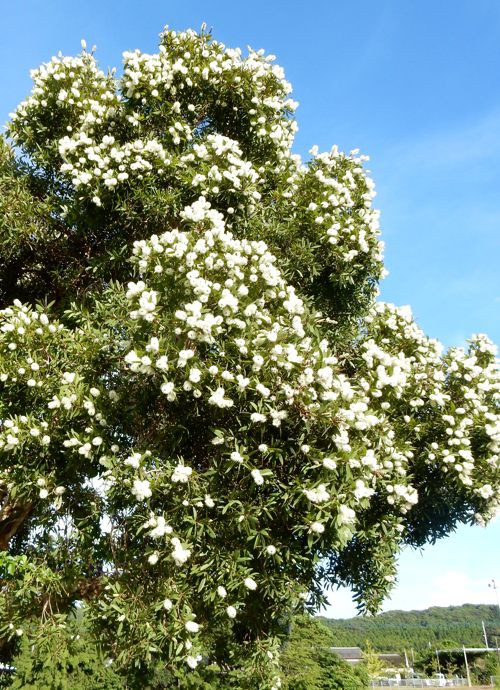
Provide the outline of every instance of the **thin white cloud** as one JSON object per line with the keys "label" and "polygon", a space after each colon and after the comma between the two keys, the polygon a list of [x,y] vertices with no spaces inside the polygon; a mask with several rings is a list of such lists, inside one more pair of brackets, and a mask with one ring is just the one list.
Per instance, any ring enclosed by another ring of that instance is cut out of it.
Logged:
{"label": "thin white cloud", "polygon": [[[431,169],[444,168],[452,168],[458,165],[470,164],[492,158],[497,158],[500,152],[500,109],[494,109],[473,122],[462,123],[435,130],[415,139],[398,143],[387,150],[383,158],[392,165],[397,161],[399,170],[407,168],[409,172],[415,173],[415,168],[422,171]],[[467,175],[465,167],[463,173]]]}
{"label": "thin white cloud", "polygon": [[489,578],[474,578],[462,571],[451,569],[441,574],[437,575],[426,581],[408,598],[408,592],[401,588],[396,588],[392,596],[384,606],[384,610],[403,609],[413,608],[420,609],[436,606],[445,606],[460,605],[465,603],[480,604],[495,604],[495,592],[488,586]]}
{"label": "thin white cloud", "polygon": [[[458,569],[451,569],[430,578],[422,577],[396,586],[391,597],[383,606],[383,611],[394,610],[420,610],[436,606],[440,607],[457,606],[467,603],[476,604],[498,604],[496,594],[500,595],[500,578],[495,579],[499,589],[495,592],[489,585],[492,578],[483,577],[475,578]],[[357,615],[356,607],[352,601],[352,594],[348,589],[343,588],[337,592],[333,592],[329,597],[330,605],[322,611],[321,615],[334,618],[345,618]]]}

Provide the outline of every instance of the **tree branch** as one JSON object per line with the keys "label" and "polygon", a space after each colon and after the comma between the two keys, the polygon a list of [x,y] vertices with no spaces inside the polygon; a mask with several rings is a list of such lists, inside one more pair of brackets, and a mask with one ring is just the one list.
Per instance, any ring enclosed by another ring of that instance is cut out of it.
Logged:
{"label": "tree branch", "polygon": [[6,502],[0,509],[0,551],[7,550],[10,540],[16,533],[30,514],[33,508],[33,503],[23,504]]}

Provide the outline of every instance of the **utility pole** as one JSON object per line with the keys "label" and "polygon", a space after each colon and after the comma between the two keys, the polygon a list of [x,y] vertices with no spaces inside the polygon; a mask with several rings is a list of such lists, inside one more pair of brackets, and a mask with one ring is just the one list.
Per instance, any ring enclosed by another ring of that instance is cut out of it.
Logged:
{"label": "utility pole", "polygon": [[470,687],[472,687],[471,682],[471,680],[469,668],[466,651],[465,644],[463,647],[463,651],[465,664],[467,677],[468,685]]}
{"label": "utility pole", "polygon": [[438,673],[441,673],[441,670],[439,657],[439,653],[436,647],[435,651],[437,660],[437,667]]}
{"label": "utility pole", "polygon": [[484,621],[482,621],[482,626],[486,649],[489,649],[488,641],[486,632],[485,625]]}

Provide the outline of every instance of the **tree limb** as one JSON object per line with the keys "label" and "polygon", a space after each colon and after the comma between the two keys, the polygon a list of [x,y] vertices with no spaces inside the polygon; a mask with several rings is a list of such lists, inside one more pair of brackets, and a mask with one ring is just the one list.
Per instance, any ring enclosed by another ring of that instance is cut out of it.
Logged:
{"label": "tree limb", "polygon": [[16,534],[18,530],[30,514],[33,508],[33,503],[24,504],[18,503],[10,503],[8,502],[1,506],[0,513],[0,551],[7,550],[10,539]]}

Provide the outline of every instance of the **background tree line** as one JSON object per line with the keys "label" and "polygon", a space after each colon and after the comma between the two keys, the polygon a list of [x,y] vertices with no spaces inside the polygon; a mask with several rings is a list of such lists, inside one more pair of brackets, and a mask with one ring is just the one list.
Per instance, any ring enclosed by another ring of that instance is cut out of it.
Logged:
{"label": "background tree line", "polygon": [[322,619],[333,633],[336,646],[359,646],[363,648],[367,639],[377,651],[384,652],[409,650],[422,651],[430,647],[445,646],[446,641],[455,640],[459,645],[474,646],[484,646],[484,639],[481,621],[484,621],[490,645],[494,646],[494,636],[500,637],[500,619],[498,607],[494,605],[480,605],[467,604],[460,606],[434,607],[421,611],[391,611],[372,617],[358,617],[347,619]]}

